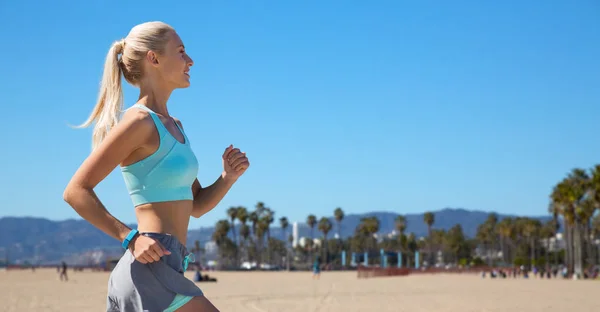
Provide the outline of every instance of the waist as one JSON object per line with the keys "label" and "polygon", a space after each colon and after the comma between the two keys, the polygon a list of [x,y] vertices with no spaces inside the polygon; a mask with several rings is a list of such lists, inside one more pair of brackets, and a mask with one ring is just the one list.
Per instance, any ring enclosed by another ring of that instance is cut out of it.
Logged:
{"label": "waist", "polygon": [[172,253],[176,253],[180,257],[184,257],[190,252],[185,245],[185,242],[181,242],[177,237],[169,233],[145,232],[140,231],[140,235],[143,235],[154,239],[158,241],[164,248],[168,250]]}
{"label": "waist", "polygon": [[136,217],[138,222],[137,228],[139,232],[162,233],[171,235],[184,245],[186,245],[189,222],[193,206],[193,201],[183,200],[185,201],[159,202],[140,205],[135,208]]}

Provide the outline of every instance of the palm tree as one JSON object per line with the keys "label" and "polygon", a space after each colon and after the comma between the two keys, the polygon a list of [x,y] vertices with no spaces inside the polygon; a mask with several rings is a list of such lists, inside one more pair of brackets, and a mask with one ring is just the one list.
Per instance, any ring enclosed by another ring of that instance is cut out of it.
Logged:
{"label": "palm tree", "polygon": [[265,234],[266,234],[267,254],[267,258],[270,263],[271,259],[270,238],[270,226],[274,221],[274,210],[273,212],[270,208],[266,208],[263,210],[263,214],[261,218],[262,222],[266,225]]}
{"label": "palm tree", "polygon": [[282,240],[284,244],[286,251],[286,265],[288,271],[289,269],[289,246],[286,239],[287,229],[289,225],[288,219],[286,217],[282,217],[279,219],[281,230],[282,228]]}
{"label": "palm tree", "polygon": [[583,257],[582,253],[583,249],[581,235],[582,227],[584,220],[582,220],[584,208],[582,204],[589,189],[590,179],[587,173],[582,169],[577,168],[572,170],[572,172],[567,177],[570,183],[569,201],[573,200],[572,203],[575,216],[575,223],[573,240],[574,254],[574,271],[577,276],[582,276],[583,272]]}
{"label": "palm tree", "polygon": [[492,212],[493,213],[488,214],[488,216],[485,222],[485,223],[489,224],[488,231],[490,232],[489,234],[491,238],[491,244],[492,244],[491,248],[495,251],[497,247],[497,229],[496,229],[498,222],[498,218],[497,214]]}
{"label": "palm tree", "polygon": [[[249,235],[249,230],[246,224],[248,220],[249,217],[248,212],[246,208],[242,206],[238,206],[237,208],[236,215],[237,220],[241,223],[240,230],[240,236],[244,237],[243,243],[238,243],[239,247],[243,246],[244,252],[246,253],[245,257],[247,258],[248,257],[247,252],[247,239]],[[246,231],[248,231],[248,233],[245,237],[241,234],[242,228],[246,226]]]}
{"label": "palm tree", "polygon": [[213,233],[212,238],[215,242],[219,249],[219,256],[220,260],[219,262],[221,266],[224,265],[224,259],[223,255],[225,251],[225,241],[227,240],[227,236],[230,229],[230,226],[228,220],[224,219],[218,221],[215,227],[215,231]]}
{"label": "palm tree", "polygon": [[262,245],[264,241],[264,237],[266,233],[268,227],[268,223],[266,223],[264,219],[260,219],[256,226],[256,232],[255,234],[257,238],[257,250],[256,254],[258,259],[257,263],[259,267],[262,262]]}
{"label": "palm tree", "polygon": [[398,215],[395,219],[395,224],[396,230],[401,234],[399,235],[404,235],[407,225],[407,222],[405,216],[401,215]]}
{"label": "palm tree", "polygon": [[594,215],[596,211],[597,203],[592,196],[586,196],[586,198],[581,201],[580,205],[580,209],[577,210],[578,217],[581,221],[582,241],[582,254],[585,253],[585,256],[582,255],[582,263],[585,258],[587,266],[595,265],[594,260],[592,257],[593,247],[593,243],[590,238],[591,232],[591,222]]}
{"label": "palm tree", "polygon": [[[233,241],[235,245],[238,245],[235,229],[235,221],[237,217],[238,208],[236,207],[231,207],[227,210],[227,214],[230,220],[231,229]],[[236,248],[235,263],[237,266],[237,258],[238,258],[237,254],[237,250]]]}
{"label": "palm tree", "polygon": [[266,211],[265,215],[265,219],[268,225],[267,232],[267,239],[270,239],[270,227],[271,225],[274,221],[275,216],[275,212],[269,208]]}
{"label": "palm tree", "polygon": [[374,216],[370,217],[366,217],[361,219],[361,223],[359,225],[359,232],[367,238],[367,243],[368,249],[372,251],[376,246],[377,242],[375,238],[375,234],[379,232],[380,227],[380,223],[377,217]]}
{"label": "palm tree", "polygon": [[[560,205],[556,203],[552,200],[549,205],[549,212],[553,215],[553,219],[552,220],[555,227],[553,233],[555,234],[552,236],[556,237],[556,234],[559,232],[560,228],[559,216],[560,214]],[[558,251],[555,251],[554,256],[554,266],[558,266],[559,261],[558,257],[559,255]],[[568,248],[565,250],[568,251]]]}
{"label": "palm tree", "polygon": [[[311,237],[311,244],[314,239],[314,228],[317,222],[317,219],[315,215],[310,214],[307,218],[306,224],[310,227]],[[312,261],[312,248],[310,250],[310,257]],[[312,246],[312,244],[310,245]]]}
{"label": "palm tree", "polygon": [[332,224],[328,218],[324,217],[322,217],[319,222],[318,227],[318,228],[323,234],[324,238],[323,242],[324,242],[323,246],[325,247],[325,259],[327,265],[328,254],[327,241],[327,235],[332,228]]}
{"label": "palm tree", "polygon": [[[596,164],[591,170],[590,190],[592,194],[593,199],[597,208],[596,210],[600,212],[600,164]],[[595,246],[595,241],[600,230],[600,218],[598,214],[594,215],[589,222],[590,224],[590,242],[594,242]],[[600,250],[600,246],[596,246],[593,253],[594,255],[595,263],[600,264],[600,256],[599,254]]]}
{"label": "palm tree", "polygon": [[462,255],[464,254],[466,241],[463,230],[460,224],[457,224],[451,228],[446,234],[445,239],[448,249],[452,255],[452,259],[454,263],[458,263]]}
{"label": "palm tree", "polygon": [[334,210],[334,217],[337,223],[338,227],[337,233],[339,238],[341,239],[342,238],[341,229],[341,223],[344,218],[345,215],[343,210],[339,207]]}
{"label": "palm tree", "polygon": [[259,202],[258,201],[255,207],[255,210],[259,217],[260,216],[261,216],[266,208],[264,202]]}
{"label": "palm tree", "polygon": [[398,237],[399,239],[400,251],[405,252],[406,252],[406,247],[407,241],[406,237],[404,233],[406,229],[407,225],[406,217],[402,215],[398,215],[395,219],[395,227],[396,229],[399,233]]}
{"label": "palm tree", "polygon": [[544,256],[546,264],[546,269],[549,269],[550,264],[549,257],[550,245],[551,241],[555,236],[556,235],[555,231],[556,229],[555,220],[550,220],[543,224],[543,225],[540,232],[540,236],[545,240],[546,244],[546,246],[544,246]]}
{"label": "palm tree", "polygon": [[[591,237],[595,240],[593,241],[600,239],[600,214],[596,214],[592,220],[591,235]],[[596,245],[595,252],[594,251],[596,264],[600,264],[600,245]]]}
{"label": "palm tree", "polygon": [[237,243],[235,231],[235,222],[237,215],[238,208],[236,207],[231,207],[227,210],[227,214],[229,218],[231,227],[232,236],[234,243],[238,244]]}
{"label": "palm tree", "polygon": [[433,259],[434,261],[432,246],[432,225],[433,225],[435,221],[435,217],[433,213],[431,212],[426,212],[424,215],[424,222],[427,226],[428,230],[428,242],[429,266],[433,265]]}
{"label": "palm tree", "polygon": [[491,245],[492,238],[490,234],[491,233],[490,228],[490,224],[486,222],[485,222],[478,225],[476,235],[476,239],[481,247],[485,254],[485,256],[488,261],[488,265],[491,265],[490,248],[489,246]]}
{"label": "palm tree", "polygon": [[581,233],[582,219],[585,216],[583,202],[589,194],[590,188],[592,181],[588,175],[583,169],[575,168],[559,183],[555,187],[551,195],[553,206],[563,217],[565,225],[565,230],[567,246],[567,260],[569,272],[573,272],[578,276],[582,276],[582,246]]}
{"label": "palm tree", "polygon": [[240,207],[237,207],[236,216],[237,220],[242,224],[246,224],[246,221],[247,223],[249,217],[248,212],[246,208],[242,206],[238,206]]}
{"label": "palm tree", "polygon": [[256,232],[257,224],[259,220],[259,216],[257,212],[255,211],[253,211],[249,214],[248,219],[251,223],[252,235],[256,236]]}
{"label": "palm tree", "polygon": [[215,227],[215,231],[213,233],[213,240],[218,244],[216,245],[220,245],[227,236],[228,233],[230,229],[230,225],[228,221],[229,220],[224,219],[218,221]]}
{"label": "palm tree", "polygon": [[279,219],[281,230],[282,228],[282,241],[286,242],[287,227],[288,229],[289,223],[287,217],[282,217]]}
{"label": "palm tree", "polygon": [[419,249],[417,239],[414,233],[410,233],[407,238],[407,244],[408,250],[410,253],[410,257],[407,257],[408,261],[407,266],[409,267],[416,266],[416,263],[413,264],[413,259],[415,259],[415,257],[414,256]]}
{"label": "palm tree", "polygon": [[248,225],[244,223],[242,223],[242,224],[240,227],[240,237],[244,238],[243,239],[243,243],[246,260],[250,261],[248,254],[247,245],[247,241],[250,235],[250,229]]}
{"label": "palm tree", "polygon": [[523,224],[523,234],[527,239],[530,244],[530,270],[536,265],[535,243],[538,239],[540,235],[541,223],[539,220],[531,219],[526,219]]}
{"label": "palm tree", "polygon": [[555,215],[559,215],[563,217],[565,227],[564,231],[566,247],[565,250],[565,261],[568,271],[571,273],[573,269],[573,252],[572,229],[574,222],[574,213],[568,199],[569,186],[568,186],[566,178],[554,187],[551,195],[552,203],[550,207]]}
{"label": "palm tree", "polygon": [[512,262],[508,256],[508,249],[507,243],[510,243],[514,232],[514,226],[512,218],[506,218],[499,222],[496,228],[497,233],[500,238],[500,242],[502,254],[502,259],[504,263]]}
{"label": "palm tree", "polygon": [[490,213],[487,218],[485,222],[480,226],[482,226],[481,230],[486,231],[485,236],[486,240],[485,241],[485,247],[487,254],[488,261],[488,265],[492,266],[493,256],[496,252],[497,240],[497,228],[498,218],[496,213]]}
{"label": "palm tree", "polygon": [[[266,208],[264,202],[259,201],[255,206],[255,210],[251,213],[250,218],[251,221],[253,226],[252,228],[254,237],[255,237],[256,241],[255,243],[257,247],[257,249],[259,245],[261,249],[263,245],[262,241],[259,242],[258,237],[264,237],[264,233],[260,234],[262,235],[257,235],[256,230],[257,232],[258,223],[262,217]],[[258,255],[262,252],[257,252]]]}

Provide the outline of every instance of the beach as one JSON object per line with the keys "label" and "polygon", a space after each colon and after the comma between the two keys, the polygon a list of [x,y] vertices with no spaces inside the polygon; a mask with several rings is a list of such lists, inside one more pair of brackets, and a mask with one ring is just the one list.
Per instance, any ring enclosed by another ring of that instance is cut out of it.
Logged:
{"label": "beach", "polygon": [[[478,274],[445,274],[357,279],[356,272],[323,272],[320,280],[312,280],[310,272],[208,272],[209,276],[218,278],[218,283],[198,283],[208,297],[221,311],[234,312],[250,311],[263,312],[269,311],[312,312],[320,311],[341,312],[367,311],[390,312],[411,312],[454,311],[458,312],[569,311],[596,311],[599,304],[597,294],[600,282],[591,280],[577,281],[558,279],[482,279]],[[39,269],[34,272],[27,270],[0,271],[0,311],[14,312],[35,311],[103,311],[105,307],[106,286],[109,273],[88,271],[76,272],[69,270],[69,282],[61,282],[55,269]],[[192,280],[194,273],[187,271],[186,276]]]}

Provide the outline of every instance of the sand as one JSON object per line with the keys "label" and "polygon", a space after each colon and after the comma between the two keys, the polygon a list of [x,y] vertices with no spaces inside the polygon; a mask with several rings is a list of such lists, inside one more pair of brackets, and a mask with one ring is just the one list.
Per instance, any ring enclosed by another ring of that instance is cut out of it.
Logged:
{"label": "sand", "polygon": [[[264,312],[268,311],[313,312],[320,311],[341,312],[362,311],[395,312],[450,311],[463,312],[476,311],[480,312],[549,311],[597,311],[600,304],[598,293],[600,281],[574,281],[558,279],[549,280],[541,279],[482,279],[476,275],[416,275],[404,277],[390,277],[367,279],[357,279],[354,272],[324,272],[320,280],[312,280],[309,272],[251,272],[243,273],[221,272],[209,272],[218,279],[218,283],[198,283],[206,295],[222,312]],[[69,282],[60,282],[55,269],[38,269],[35,273],[28,271],[0,271],[0,311],[20,312],[31,311],[103,311],[105,307],[105,297],[108,272],[69,272]],[[194,273],[190,272],[185,275],[191,279]]]}

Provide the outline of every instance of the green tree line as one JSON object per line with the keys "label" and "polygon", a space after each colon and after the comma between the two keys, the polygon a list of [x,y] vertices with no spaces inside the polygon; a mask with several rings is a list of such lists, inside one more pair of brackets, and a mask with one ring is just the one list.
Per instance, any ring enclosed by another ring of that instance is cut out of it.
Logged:
{"label": "green tree line", "polygon": [[[341,251],[347,251],[346,266],[350,261],[350,253],[377,255],[380,249],[402,252],[402,264],[414,268],[415,252],[420,252],[420,264],[429,266],[438,263],[448,265],[485,264],[495,266],[524,266],[531,268],[535,266],[541,269],[565,265],[569,273],[582,274],[584,269],[600,262],[599,244],[600,230],[600,164],[589,170],[575,168],[551,190],[549,209],[552,218],[546,222],[526,217],[510,217],[500,220],[495,213],[490,213],[487,219],[478,226],[475,237],[467,237],[459,223],[447,230],[435,228],[435,213],[429,212],[424,213],[423,222],[428,228],[426,237],[418,237],[413,233],[405,233],[408,226],[405,216],[400,215],[395,218],[395,234],[380,233],[380,221],[375,217],[364,217],[349,237],[340,237],[345,214],[341,207],[333,209],[333,218],[319,217],[313,214],[307,215],[305,224],[309,227],[309,236],[305,238],[303,246],[292,247],[292,238],[289,220],[284,216],[276,218],[274,210],[259,201],[251,211],[241,206],[227,209],[227,217],[217,222],[212,238],[218,247],[219,261],[222,267],[237,267],[243,262],[266,263],[283,267],[308,268],[317,256],[323,264],[335,267],[341,266]],[[281,230],[279,237],[271,237],[271,230],[276,219]],[[563,249],[555,239],[558,232],[562,233]],[[379,257],[369,257],[370,264],[379,264]],[[398,259],[390,259],[389,265],[395,265]],[[201,250],[197,241],[195,251]]]}

